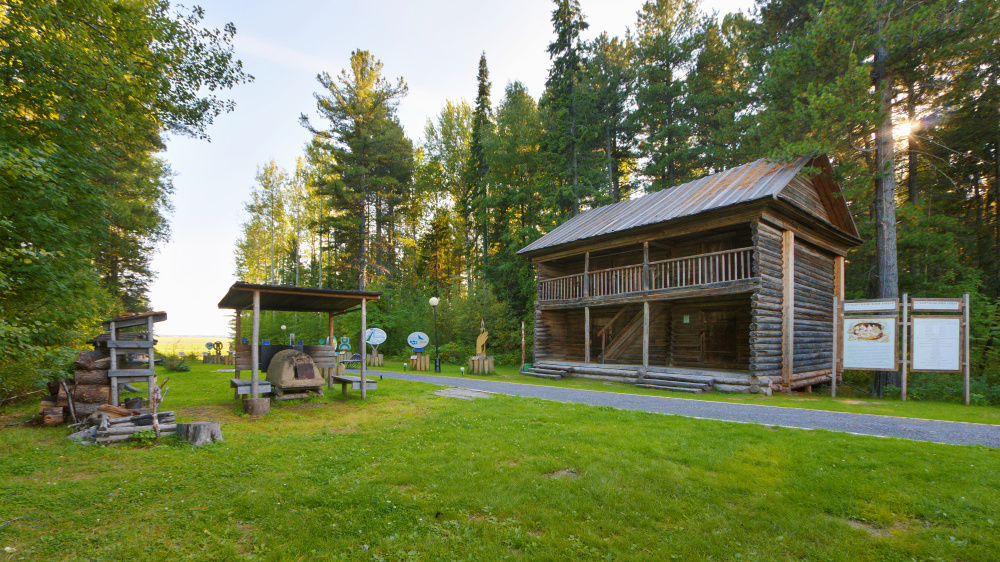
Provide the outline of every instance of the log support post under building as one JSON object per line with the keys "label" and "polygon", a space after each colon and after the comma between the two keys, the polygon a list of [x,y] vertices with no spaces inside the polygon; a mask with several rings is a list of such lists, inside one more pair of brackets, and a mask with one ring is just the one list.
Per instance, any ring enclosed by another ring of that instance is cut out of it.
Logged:
{"label": "log support post under building", "polygon": [[591,360],[591,326],[590,307],[588,306],[584,308],[585,316],[585,324],[584,328],[585,332],[585,351],[584,355],[585,363],[589,364]]}
{"label": "log support post under building", "polygon": [[650,330],[650,303],[647,301],[643,301],[643,332],[642,355],[642,360],[643,366],[639,373],[639,380],[641,383],[646,374],[649,366],[649,352]]}
{"label": "log support post under building", "polygon": [[795,237],[793,231],[784,231],[782,235],[783,273],[782,308],[782,366],[783,388],[785,393],[791,393],[791,379],[794,369],[794,316],[795,312],[794,291],[795,265],[794,261],[795,255]]}
{"label": "log support post under building", "polygon": [[366,399],[367,382],[366,378],[367,374],[367,343],[364,341],[367,328],[366,320],[366,307],[367,299],[361,298],[361,335],[359,343],[361,348],[361,363],[360,367],[361,381],[361,396],[362,400]]}

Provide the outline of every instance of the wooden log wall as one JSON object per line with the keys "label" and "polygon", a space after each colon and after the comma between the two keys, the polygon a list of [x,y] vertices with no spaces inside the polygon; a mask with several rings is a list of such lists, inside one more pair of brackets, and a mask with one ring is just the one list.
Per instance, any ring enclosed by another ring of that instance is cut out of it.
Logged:
{"label": "wooden log wall", "polygon": [[579,309],[535,311],[535,325],[533,358],[536,363],[548,360],[577,361],[584,361],[584,327],[585,323],[584,310]]}
{"label": "wooden log wall", "polygon": [[752,374],[761,377],[781,377],[782,365],[782,297],[783,277],[782,254],[782,232],[763,222],[753,222],[752,227],[752,238],[754,249],[754,257],[753,262],[754,276],[760,278],[760,288],[751,296],[750,353],[750,370]]}
{"label": "wooden log wall", "polygon": [[[751,309],[750,299],[744,294],[736,297],[706,302],[677,303],[672,307],[670,330],[670,365],[678,367],[697,367],[748,370],[750,362],[750,337]],[[683,322],[686,315],[689,322]]]}
{"label": "wooden log wall", "polygon": [[796,239],[795,248],[794,352],[794,366],[793,373],[797,374],[824,370],[829,371],[832,358],[832,312],[834,288],[834,264],[833,257],[824,254]]}

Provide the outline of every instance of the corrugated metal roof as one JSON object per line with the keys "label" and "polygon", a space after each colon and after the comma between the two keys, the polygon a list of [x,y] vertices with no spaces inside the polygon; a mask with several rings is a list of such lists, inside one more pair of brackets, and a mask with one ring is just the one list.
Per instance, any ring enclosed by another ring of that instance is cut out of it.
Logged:
{"label": "corrugated metal roof", "polygon": [[337,290],[287,286],[254,284],[236,281],[218,304],[219,309],[253,309],[253,292],[260,291],[260,310],[267,310],[297,312],[342,312],[360,304],[362,299],[377,300],[382,293],[353,290]]}
{"label": "corrugated metal roof", "polygon": [[519,251],[520,254],[608,234],[625,231],[732,205],[776,196],[810,161],[811,157],[804,157],[790,163],[783,163],[762,159],[638,198],[592,209],[574,217]]}

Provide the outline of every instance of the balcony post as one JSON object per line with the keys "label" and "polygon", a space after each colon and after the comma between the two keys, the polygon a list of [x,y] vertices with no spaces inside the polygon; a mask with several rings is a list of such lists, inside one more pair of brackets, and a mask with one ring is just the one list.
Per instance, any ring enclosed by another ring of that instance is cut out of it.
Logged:
{"label": "balcony post", "polygon": [[589,276],[589,261],[590,253],[589,251],[585,253],[585,263],[583,279],[583,297],[590,297]]}
{"label": "balcony post", "polygon": [[649,241],[644,241],[643,249],[644,253],[643,270],[643,290],[648,291],[651,285],[650,281],[649,258]]}

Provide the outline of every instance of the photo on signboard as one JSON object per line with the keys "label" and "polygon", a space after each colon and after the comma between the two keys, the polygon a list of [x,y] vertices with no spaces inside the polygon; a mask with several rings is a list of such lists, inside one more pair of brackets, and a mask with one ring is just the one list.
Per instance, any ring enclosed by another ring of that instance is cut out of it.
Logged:
{"label": "photo on signboard", "polygon": [[843,326],[843,369],[897,371],[896,334],[896,317],[882,317],[869,316],[845,318]]}

